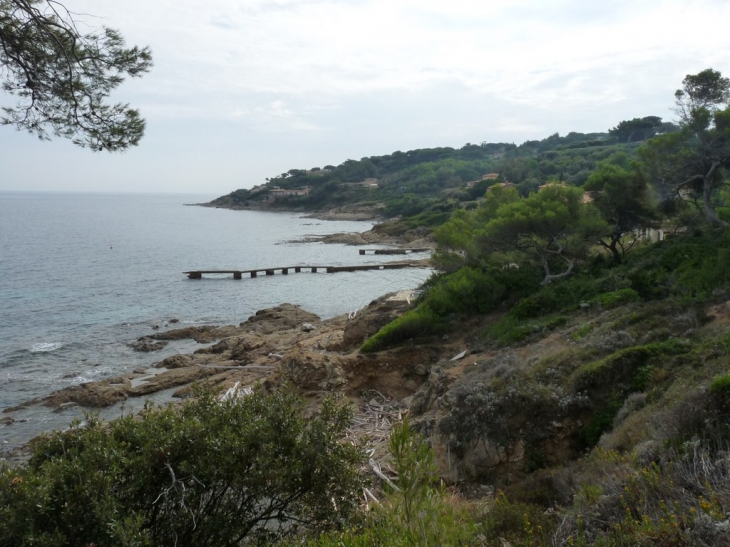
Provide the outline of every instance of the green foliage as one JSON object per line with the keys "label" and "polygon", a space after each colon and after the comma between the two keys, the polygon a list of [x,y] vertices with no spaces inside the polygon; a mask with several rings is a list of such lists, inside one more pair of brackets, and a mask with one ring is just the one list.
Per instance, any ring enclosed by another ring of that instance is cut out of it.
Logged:
{"label": "green foliage", "polygon": [[655,299],[669,297],[677,297],[689,300],[701,300],[710,296],[730,284],[730,231],[726,230],[719,231],[710,230],[703,232],[695,232],[683,237],[678,237],[654,245],[643,251],[629,267],[627,273],[632,288],[644,299]]}
{"label": "green foliage", "polygon": [[325,528],[340,522],[356,508],[360,484],[357,468],[363,456],[357,448],[339,441],[350,420],[350,409],[328,398],[316,417],[305,417],[300,403],[294,396],[282,393],[267,395],[257,392],[244,398],[219,401],[209,392],[181,407],[154,408],[149,405],[139,417],[127,416],[105,425],[92,417],[85,427],[47,436],[35,443],[29,464],[23,469],[3,468],[0,477],[0,545],[212,545],[234,545],[243,541],[270,541],[296,532],[300,527]]}
{"label": "green foliage", "polygon": [[578,391],[589,389],[603,389],[606,385],[619,386],[622,382],[627,383],[623,389],[627,389],[637,369],[650,363],[654,360],[661,359],[671,356],[686,354],[691,350],[691,345],[685,340],[672,338],[666,341],[631,347],[622,349],[602,359],[578,367],[572,375],[572,381]]}
{"label": "green foliage", "polygon": [[506,543],[510,545],[528,547],[541,547],[549,545],[549,539],[556,524],[555,514],[547,514],[544,509],[537,505],[512,501],[507,498],[504,493],[499,492],[491,509],[487,514],[484,523],[484,535],[491,545],[502,545]]}
{"label": "green foliage", "polygon": [[397,489],[389,488],[382,503],[374,505],[370,513],[357,525],[352,526],[343,532],[320,535],[306,543],[307,547],[431,547],[470,545],[476,539],[478,530],[476,510],[456,498],[449,496],[443,488],[438,485],[433,453],[423,437],[412,430],[407,420],[393,427],[389,444],[393,467],[397,474]]}
{"label": "green foliage", "polygon": [[619,289],[619,290],[601,294],[597,296],[594,300],[597,303],[603,308],[609,309],[615,307],[639,300],[640,298],[638,292],[629,288]]}
{"label": "green foliage", "polygon": [[[543,284],[568,276],[572,273],[576,260],[582,256],[588,240],[603,229],[603,224],[595,208],[582,202],[583,192],[578,189],[555,184],[521,200],[501,206],[497,210],[496,215],[485,227],[483,242],[488,251],[519,252],[545,272]],[[552,273],[556,268],[564,270],[560,273]]]}
{"label": "green foliage", "polygon": [[675,94],[680,118],[681,130],[676,133],[662,135],[650,141],[640,152],[648,171],[667,193],[677,199],[689,198],[701,202],[701,207],[707,220],[717,226],[727,226],[726,222],[719,218],[713,200],[718,191],[725,183],[730,165],[730,126],[727,122],[730,117],[730,80],[711,68],[694,75],[687,75],[683,81],[684,87]]}
{"label": "green foliage", "polygon": [[630,170],[609,162],[599,164],[596,170],[591,173],[584,187],[590,194],[593,203],[597,208],[606,224],[605,232],[598,237],[599,244],[611,254],[615,263],[620,263],[624,258],[626,253],[637,241],[636,231],[657,225],[658,216],[651,198],[646,180],[641,170],[634,164]]}
{"label": "green foliage", "polygon": [[103,27],[82,35],[71,13],[62,6],[37,0],[3,0],[0,4],[0,72],[3,92],[18,98],[18,105],[3,108],[4,116],[0,117],[0,125],[11,125],[47,141],[50,134],[71,139],[74,144],[94,150],[121,151],[138,144],[144,132],[145,124],[138,111],[125,104],[108,104],[107,99],[111,91],[122,83],[125,76],[140,77],[153,65],[149,48],[126,48],[120,32]]}
{"label": "green foliage", "polygon": [[415,309],[406,312],[395,320],[385,326],[377,333],[364,342],[360,349],[364,353],[379,351],[393,346],[406,340],[425,335],[437,333],[443,328],[441,321],[427,306],[420,306]]}
{"label": "green foliage", "polygon": [[563,326],[567,323],[569,317],[561,315],[545,317],[538,321],[525,321],[510,315],[500,320],[489,326],[486,330],[487,337],[494,340],[501,346],[506,346],[524,341],[526,339],[532,335],[538,334],[542,334]]}
{"label": "green foliage", "polygon": [[584,449],[591,448],[597,445],[600,439],[602,434],[611,429],[615,418],[622,405],[622,400],[614,395],[595,411],[588,416],[588,423],[581,427],[578,433],[579,439],[579,448]]}
{"label": "green foliage", "polygon": [[654,136],[663,129],[663,124],[661,118],[654,116],[649,116],[641,118],[635,118],[631,120],[625,120],[621,122],[614,128],[609,130],[609,134],[620,142],[631,142],[645,140]]}
{"label": "green foliage", "polygon": [[433,453],[422,437],[412,432],[407,418],[402,423],[393,427],[389,442],[389,450],[393,459],[394,469],[397,474],[397,489],[391,496],[390,501],[392,506],[399,514],[405,527],[414,538],[423,537],[428,524],[423,522],[423,513],[430,503],[434,494],[433,487],[437,482],[436,468],[434,462]]}

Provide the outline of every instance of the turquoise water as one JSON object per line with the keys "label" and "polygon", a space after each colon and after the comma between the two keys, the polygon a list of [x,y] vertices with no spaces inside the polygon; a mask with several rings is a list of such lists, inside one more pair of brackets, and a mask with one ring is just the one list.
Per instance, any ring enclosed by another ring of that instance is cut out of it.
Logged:
{"label": "turquoise water", "polygon": [[[183,206],[208,201],[216,196],[193,195],[27,194],[0,193],[0,411],[72,384],[113,376],[153,364],[170,354],[195,350],[197,344],[187,341],[175,342],[159,352],[148,354],[132,352],[126,343],[153,332],[155,324],[165,328],[168,319],[177,318],[181,324],[238,324],[258,310],[290,301],[325,318],[358,309],[385,292],[416,287],[429,275],[428,270],[415,269],[325,274],[304,273],[238,280],[227,277],[190,280],[181,272],[193,269],[244,269],[298,265],[340,265],[387,261],[393,257],[359,256],[356,247],[302,242],[307,236],[341,232],[359,232],[368,229],[371,223],[328,221],[303,218],[296,214],[228,210]],[[67,423],[69,417],[40,408],[24,415],[10,426],[0,426],[0,440],[6,447],[24,441],[30,432]]]}

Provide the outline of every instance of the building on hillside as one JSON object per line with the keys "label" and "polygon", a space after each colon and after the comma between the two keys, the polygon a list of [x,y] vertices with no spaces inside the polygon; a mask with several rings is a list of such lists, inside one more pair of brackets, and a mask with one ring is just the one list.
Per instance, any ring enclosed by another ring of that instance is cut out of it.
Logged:
{"label": "building on hillside", "polygon": [[480,179],[466,182],[466,188],[470,188],[479,183],[483,181],[488,181],[495,180],[499,177],[499,173],[491,173],[483,175]]}
{"label": "building on hillside", "polygon": [[497,183],[487,188],[487,192],[488,192],[496,188],[502,188],[504,189],[516,187],[515,183],[510,182],[506,181],[508,182],[503,182]]}
{"label": "building on hillside", "polygon": [[341,187],[361,188],[372,189],[378,189],[379,185],[378,179],[374,178],[368,178],[360,182],[349,182],[340,184]]}
{"label": "building on hillside", "polygon": [[640,240],[652,243],[656,243],[664,240],[666,236],[664,229],[660,228],[655,228],[646,227],[635,230],[635,233]]}
{"label": "building on hillside", "polygon": [[297,188],[285,189],[278,187],[273,187],[269,192],[269,199],[275,199],[281,197],[304,196],[308,196],[310,191],[310,187],[303,187]]}

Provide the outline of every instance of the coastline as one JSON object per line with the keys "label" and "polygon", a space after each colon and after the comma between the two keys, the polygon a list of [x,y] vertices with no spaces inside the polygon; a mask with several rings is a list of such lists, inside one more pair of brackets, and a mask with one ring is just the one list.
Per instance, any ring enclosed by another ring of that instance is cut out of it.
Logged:
{"label": "coastline", "polygon": [[[259,386],[272,391],[286,384],[308,400],[315,402],[327,393],[340,392],[357,404],[364,393],[374,390],[390,400],[408,397],[419,387],[419,377],[404,383],[399,370],[409,359],[402,355],[395,359],[359,354],[359,348],[363,341],[406,310],[417,297],[412,289],[381,296],[359,311],[324,320],[298,306],[287,304],[260,310],[239,325],[186,327],[152,332],[142,339],[153,342],[189,339],[201,344],[209,344],[190,353],[179,353],[156,362],[152,367],[113,377],[68,387],[0,412],[0,429],[22,427],[23,420],[16,415],[34,407],[45,407],[50,412],[70,415],[82,409],[86,412],[119,411],[105,419],[113,419],[124,412],[123,407],[135,408],[152,396],[168,393],[155,404],[177,403],[193,396],[196,385],[202,382],[219,392],[244,391]],[[0,447],[0,460],[11,464],[22,463],[27,457],[32,439],[25,443],[8,448]]]}
{"label": "coastline", "polygon": [[365,221],[382,221],[383,219],[377,206],[346,205],[325,211],[313,212],[294,207],[274,207],[267,201],[251,201],[243,205],[228,203],[216,203],[212,202],[204,203],[187,204],[185,205],[241,211],[251,210],[256,211],[278,212],[301,213],[303,218],[310,218],[324,220]]}
{"label": "coastline", "polygon": [[318,242],[331,244],[360,245],[386,245],[403,249],[418,248],[435,249],[436,245],[429,228],[418,228],[409,230],[403,227],[392,229],[387,229],[387,223],[380,214],[378,208],[373,206],[346,205],[326,211],[314,212],[308,212],[295,208],[286,208],[272,207],[266,202],[248,202],[252,204],[246,206],[227,204],[216,204],[211,203],[187,204],[191,206],[197,206],[238,211],[255,211],[301,213],[303,218],[309,218],[330,221],[373,221],[377,223],[369,230],[357,233],[337,233],[306,238],[303,242]]}

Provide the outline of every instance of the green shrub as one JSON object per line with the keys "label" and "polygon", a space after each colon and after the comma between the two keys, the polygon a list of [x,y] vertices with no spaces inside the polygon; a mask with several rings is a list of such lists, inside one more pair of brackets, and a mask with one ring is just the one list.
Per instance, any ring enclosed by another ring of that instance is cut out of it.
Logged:
{"label": "green shrub", "polygon": [[452,274],[443,277],[429,289],[423,303],[436,314],[442,317],[452,313],[487,313],[497,308],[507,298],[507,287],[494,275],[476,268],[465,267]]}
{"label": "green shrub", "polygon": [[297,531],[300,527],[325,528],[341,521],[356,510],[361,483],[357,469],[362,460],[361,450],[340,440],[352,417],[350,409],[328,398],[316,417],[305,417],[301,403],[294,396],[282,393],[267,395],[258,392],[243,398],[219,401],[210,392],[181,407],[156,408],[148,406],[139,417],[127,416],[105,425],[92,417],[84,428],[77,427],[65,433],[54,433],[36,442],[28,466],[21,469],[3,468],[0,477],[0,546],[46,545],[141,545],[215,546],[239,544],[242,540],[271,542]]}
{"label": "green shrub", "polygon": [[602,308],[611,308],[631,302],[636,301],[640,299],[638,292],[629,288],[626,288],[615,291],[601,294],[596,297],[595,300]]}
{"label": "green shrub", "polygon": [[483,525],[485,539],[489,540],[490,545],[500,545],[508,544],[516,546],[538,546],[547,545],[556,521],[555,514],[547,514],[542,507],[531,504],[510,501],[504,494],[500,492],[490,510],[487,514]]}
{"label": "green shrub", "polygon": [[407,420],[393,427],[389,444],[392,466],[397,475],[395,488],[387,488],[383,502],[373,504],[371,510],[360,523],[353,523],[343,532],[320,535],[304,544],[308,547],[437,547],[472,545],[476,537],[477,527],[474,507],[447,493],[438,483],[433,452],[423,437],[412,430]]}
{"label": "green shrub", "polygon": [[561,315],[546,317],[539,321],[525,322],[508,315],[490,326],[486,330],[486,335],[490,338],[495,340],[501,345],[505,346],[523,341],[530,336],[534,334],[547,332],[566,325],[569,319],[567,316]]}
{"label": "green shrub", "polygon": [[442,328],[440,321],[432,311],[425,306],[421,305],[415,309],[406,312],[395,320],[385,326],[363,343],[360,350],[365,353],[373,352],[392,347],[406,340],[419,336],[436,333]]}
{"label": "green shrub", "polygon": [[581,366],[572,374],[572,381],[576,390],[580,391],[586,389],[601,389],[607,385],[627,384],[623,387],[627,388],[639,368],[651,364],[653,359],[659,359],[677,355],[685,354],[691,351],[691,346],[686,340],[670,339],[664,342],[659,342],[622,349],[602,359]]}
{"label": "green shrub", "polygon": [[712,383],[710,389],[710,393],[716,396],[723,396],[727,397],[730,396],[730,374],[726,374],[716,378]]}

